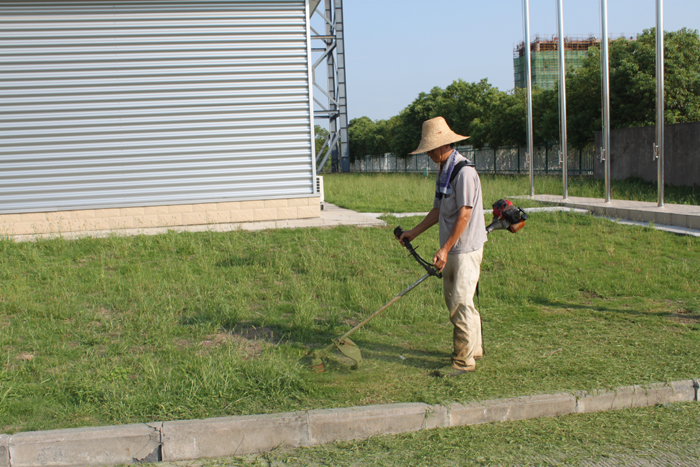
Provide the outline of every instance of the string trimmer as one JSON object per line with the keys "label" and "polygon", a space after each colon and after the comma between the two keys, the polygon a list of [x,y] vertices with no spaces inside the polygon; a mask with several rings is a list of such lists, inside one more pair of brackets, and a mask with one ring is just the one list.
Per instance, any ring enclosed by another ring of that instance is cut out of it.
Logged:
{"label": "string trimmer", "polygon": [[[387,303],[343,335],[333,340],[329,346],[311,353],[313,371],[322,373],[325,369],[322,358],[326,356],[336,348],[343,354],[353,360],[356,368],[362,364],[362,356],[359,347],[348,338],[350,336],[389,307],[414,288],[431,276],[441,279],[442,275],[435,266],[421,257],[409,241],[405,237],[403,241],[405,247],[417,262],[426,270],[426,274],[402,291]],[[487,233],[500,229],[507,229],[514,233],[522,228],[527,217],[523,209],[514,207],[509,200],[498,200],[493,206],[494,221],[486,228]],[[398,225],[394,230],[394,234],[398,239],[403,233],[402,228]]]}

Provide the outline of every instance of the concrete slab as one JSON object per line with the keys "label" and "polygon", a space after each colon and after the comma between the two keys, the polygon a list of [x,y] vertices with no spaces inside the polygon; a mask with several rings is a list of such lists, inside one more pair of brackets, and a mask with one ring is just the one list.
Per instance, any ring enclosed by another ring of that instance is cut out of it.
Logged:
{"label": "concrete slab", "polygon": [[[565,201],[561,196],[547,195],[536,195],[534,199],[541,202],[553,204],[559,204],[559,208],[571,210],[575,212],[590,212],[597,216],[604,217],[616,222],[628,225],[635,225],[652,228],[680,235],[687,235],[700,237],[700,206],[686,205],[669,205],[659,208],[656,203],[621,200],[612,200],[610,204],[606,204],[603,199],[570,197]],[[526,212],[537,212],[548,208],[527,208]],[[530,197],[523,196],[518,198],[529,199]]]}
{"label": "concrete slab", "polygon": [[610,219],[610,220],[620,224],[627,225],[632,225],[642,227],[652,228],[663,231],[680,235],[685,235],[697,237],[700,237],[700,230],[696,229],[692,229],[684,227],[653,224],[645,222],[638,221],[634,221],[623,219]]}
{"label": "concrete slab", "polygon": [[687,228],[688,227],[689,221],[688,216],[686,216],[679,214],[671,214],[671,225],[674,225]]}
{"label": "concrete slab", "polygon": [[394,434],[417,431],[425,427],[426,423],[426,415],[430,406],[420,403],[406,403],[404,404],[396,404],[336,409],[313,410],[308,413],[309,427],[309,442],[313,445],[322,444],[330,442],[363,439],[382,434]]}
{"label": "concrete slab", "polygon": [[[597,215],[628,220],[646,222],[666,226],[678,227],[694,229],[700,229],[700,206],[669,204],[659,207],[658,203],[623,200],[612,200],[607,204],[604,199],[577,197],[568,197],[565,201],[561,195],[534,195],[534,200],[541,202],[582,209],[586,209]],[[529,199],[531,197],[520,197]]]}
{"label": "concrete slab", "polygon": [[648,406],[667,403],[695,401],[695,390],[692,380],[669,383],[653,384],[646,386],[631,386],[619,388],[613,391],[601,390],[588,393],[577,393],[578,401],[576,408],[576,413],[586,413]]}
{"label": "concrete slab", "polygon": [[121,426],[99,427],[20,433],[11,436],[9,448],[11,467],[29,467],[44,466],[48,467],[109,465],[120,464],[130,464],[138,462],[156,462],[161,460],[160,424],[149,425],[145,424],[136,424]]}
{"label": "concrete slab", "polygon": [[493,400],[465,405],[455,404],[450,405],[450,426],[459,426],[519,420],[543,417],[552,417],[574,413],[576,408],[576,397],[571,394],[556,394],[552,395],[540,395],[506,399]]}
{"label": "concrete slab", "polygon": [[305,412],[294,412],[277,414],[214,418],[211,419],[165,422],[162,429],[163,449],[163,461],[169,461],[221,457],[261,453],[283,446],[302,446],[308,444],[307,417]]}
{"label": "concrete slab", "polygon": [[687,216],[687,227],[691,229],[700,230],[700,217],[692,216]]}

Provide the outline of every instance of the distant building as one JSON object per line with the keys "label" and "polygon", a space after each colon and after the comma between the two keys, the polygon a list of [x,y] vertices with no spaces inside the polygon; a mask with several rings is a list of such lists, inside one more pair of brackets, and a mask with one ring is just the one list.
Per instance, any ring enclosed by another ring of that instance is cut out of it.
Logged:
{"label": "distant building", "polygon": [[[541,39],[537,37],[530,44],[532,67],[532,86],[544,89],[553,89],[558,79],[558,40],[555,36],[551,39]],[[565,50],[565,61],[567,69],[581,67],[590,47],[599,47],[600,39],[593,37],[584,39],[570,38],[564,38]],[[524,41],[514,48],[514,80],[516,88],[526,88],[526,77],[525,73],[526,65]]]}

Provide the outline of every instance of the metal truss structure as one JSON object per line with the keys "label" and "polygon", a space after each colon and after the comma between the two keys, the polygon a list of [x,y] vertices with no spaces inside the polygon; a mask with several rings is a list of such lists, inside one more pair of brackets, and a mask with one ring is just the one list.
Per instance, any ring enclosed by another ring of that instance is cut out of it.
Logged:
{"label": "metal truss structure", "polygon": [[[348,125],[346,97],[345,58],[343,16],[342,0],[310,0],[310,15],[318,15],[322,17],[325,30],[323,34],[311,27],[312,52],[321,54],[313,63],[313,82],[314,88],[327,98],[327,104],[314,97],[314,102],[321,110],[314,110],[315,118],[329,119],[329,135],[316,156],[316,169],[319,174],[330,156],[332,172],[350,172]],[[325,63],[327,79],[327,87],[322,87],[316,80],[316,69]],[[324,9],[320,8],[320,2],[324,2]],[[319,47],[313,46],[319,43]]]}

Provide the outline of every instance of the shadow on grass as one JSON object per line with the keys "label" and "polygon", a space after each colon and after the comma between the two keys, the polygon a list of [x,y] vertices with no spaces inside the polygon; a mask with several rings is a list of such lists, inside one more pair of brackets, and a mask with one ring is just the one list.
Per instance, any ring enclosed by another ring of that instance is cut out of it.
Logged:
{"label": "shadow on grass", "polygon": [[600,312],[605,312],[616,313],[640,316],[646,316],[665,317],[680,322],[691,324],[700,323],[700,315],[695,315],[684,312],[656,311],[639,311],[627,308],[614,308],[609,306],[593,305],[588,305],[577,303],[555,302],[540,297],[532,298],[532,302],[541,306],[554,309],[590,310]]}
{"label": "shadow on grass", "polygon": [[240,321],[236,319],[227,319],[216,313],[206,312],[180,318],[180,324],[184,326],[197,326],[205,324],[218,326],[219,331],[251,341],[262,341],[274,345],[280,345],[285,344],[293,347],[314,350],[322,348],[332,344],[333,340],[345,333],[347,329],[338,329],[334,326],[329,324],[325,326],[313,327],[301,327],[290,323],[270,322],[264,319]]}
{"label": "shadow on grass", "polygon": [[441,367],[450,362],[450,353],[446,351],[445,352],[408,349],[399,346],[383,344],[376,344],[363,341],[355,341],[362,352],[363,358],[367,360],[371,359],[396,364],[401,364],[420,369],[425,369],[429,370]]}

